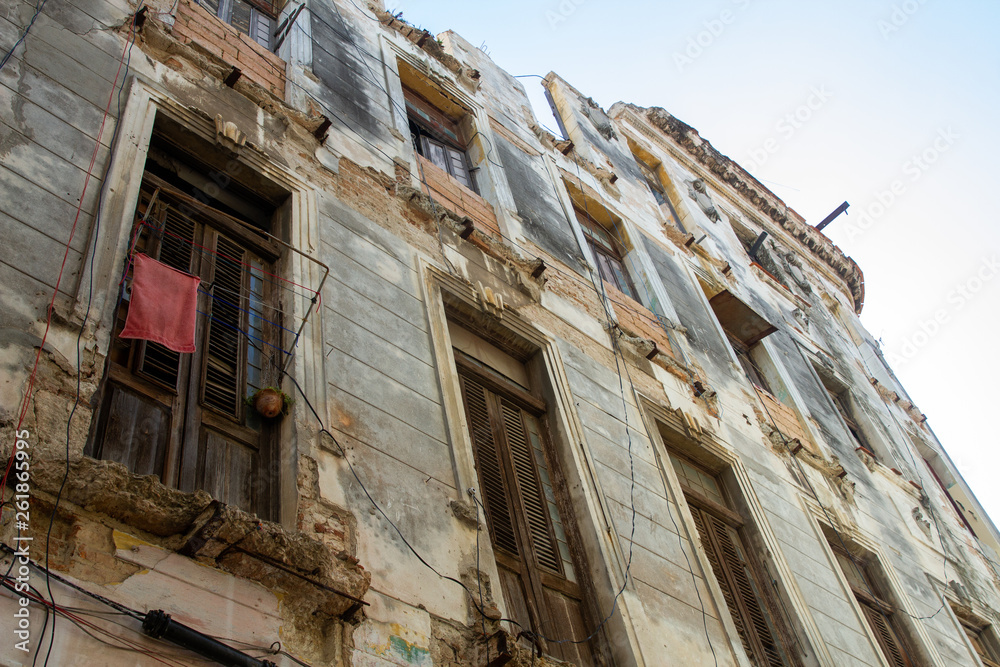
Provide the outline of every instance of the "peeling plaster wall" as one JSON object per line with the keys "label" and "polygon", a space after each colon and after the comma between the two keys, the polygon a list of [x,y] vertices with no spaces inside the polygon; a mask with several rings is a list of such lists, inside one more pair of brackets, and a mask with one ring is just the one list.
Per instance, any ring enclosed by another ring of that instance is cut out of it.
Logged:
{"label": "peeling plaster wall", "polygon": [[[920,664],[975,665],[975,658],[942,595],[1000,624],[999,566],[964,526],[920,458],[945,451],[880,360],[854,312],[859,286],[850,261],[768,193],[747,194],[744,173],[685,125],[661,111],[619,104],[606,112],[553,72],[545,80],[568,138],[550,136],[532,117],[523,84],[454,32],[436,38],[382,11],[371,14],[349,1],[319,0],[301,15],[282,52],[294,55],[283,98],[247,83],[223,84],[233,64],[208,47],[180,43],[170,32],[171,17],[151,13],[133,51],[125,95],[146,85],[211,136],[217,114],[247,137],[238,157],[285,175],[302,189],[291,224],[299,249],[329,266],[330,275],[291,369],[336,443],[300,399],[282,425],[283,521],[269,524],[199,493],[186,493],[83,454],[99,399],[114,306],[149,126],[127,117],[97,241],[95,303],[82,337],[81,398],[69,437],[71,475],[56,513],[53,508],[64,470],[65,426],[76,392],[76,349],[100,180],[109,156],[116,105],[105,130],[70,251],[26,424],[32,445],[32,559],[44,562],[43,526],[54,516],[49,565],[62,576],[138,610],[164,609],[201,631],[265,647],[275,641],[311,665],[469,665],[497,656],[498,616],[508,615],[487,530],[478,531],[466,488],[478,486],[444,316],[445,291],[510,341],[527,336],[537,348],[531,363],[550,407],[546,419],[578,528],[595,615],[616,609],[600,637],[604,664],[635,665],[750,665],[700,543],[660,433],[723,462],[749,545],[767,560],[803,665],[881,665],[881,658],[823,538],[819,523],[832,523],[847,540],[876,552],[906,624]],[[22,47],[0,74],[0,247],[0,453],[10,453],[18,403],[32,362],[133,8],[115,0],[50,0]],[[422,196],[404,118],[396,60],[399,53],[475,107],[477,172],[506,239],[463,235],[463,221]],[[563,178],[621,218],[640,298],[668,328],[672,351],[657,357],[646,339],[620,334],[592,285]],[[792,458],[733,356],[698,278],[714,292],[726,288],[778,329],[762,345],[787,403],[819,450]],[[154,664],[138,654],[110,652],[62,619],[53,652],[60,664]],[[860,453],[813,367],[813,358],[847,385],[880,462]],[[672,204],[693,239],[685,237],[657,206],[629,149],[629,139],[659,163]],[[751,264],[733,226],[769,232],[767,252],[785,287]],[[12,43],[34,9],[20,2],[0,22],[0,43]],[[693,179],[702,178],[722,219],[713,222],[687,191]],[[512,666],[556,665],[511,638]],[[186,662],[194,656],[142,639],[135,625],[108,629]],[[412,549],[442,574],[484,591],[485,621],[464,588],[421,565]],[[53,582],[59,603],[99,608],[101,604]],[[0,534],[10,544],[16,529],[5,507]],[[22,655],[4,644],[0,663],[26,664]],[[0,615],[12,614],[18,602],[2,592]],[[325,115],[332,124],[323,144],[314,134]],[[330,586],[370,603],[360,610]],[[630,554],[629,583],[615,601]],[[307,283],[317,275],[292,268]]]}

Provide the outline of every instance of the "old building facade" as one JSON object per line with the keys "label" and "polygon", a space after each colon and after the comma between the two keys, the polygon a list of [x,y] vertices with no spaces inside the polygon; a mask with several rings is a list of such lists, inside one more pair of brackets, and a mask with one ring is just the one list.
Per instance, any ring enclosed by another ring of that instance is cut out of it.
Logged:
{"label": "old building facade", "polygon": [[[13,53],[0,68],[0,269],[3,454],[7,465],[3,512],[2,664],[466,665],[1000,665],[1000,536],[857,318],[865,300],[861,268],[746,171],[665,110],[619,103],[606,110],[552,72],[543,81],[563,136],[553,136],[533,115],[522,83],[456,34],[431,35],[376,6],[348,0],[182,0],[135,4],[119,0],[7,2],[0,42]],[[270,418],[259,396],[268,393],[278,402]]]}

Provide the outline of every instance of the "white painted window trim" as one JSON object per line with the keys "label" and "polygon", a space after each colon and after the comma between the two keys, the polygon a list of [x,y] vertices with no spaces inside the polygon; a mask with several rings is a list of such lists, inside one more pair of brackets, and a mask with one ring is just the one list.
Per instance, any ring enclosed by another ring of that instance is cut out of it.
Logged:
{"label": "white painted window trim", "polygon": [[[492,204],[504,235],[511,237],[511,211],[516,211],[516,205],[504,172],[486,107],[471,94],[452,80],[454,75],[428,55],[408,41],[382,34],[381,39],[382,51],[389,95],[389,104],[394,126],[406,139],[401,154],[412,165],[417,165],[415,152],[411,144],[408,120],[402,110],[406,108],[399,76],[397,60],[401,60],[425,75],[446,94],[468,110],[473,132],[466,150],[468,161],[478,171],[475,176],[480,196]],[[480,149],[476,141],[481,136],[485,149]],[[414,168],[412,175],[419,181],[422,177]],[[481,155],[474,154],[481,150]]]}
{"label": "white painted window trim", "polygon": [[[630,584],[615,604],[613,597],[621,588],[625,573],[625,549],[617,537],[596,469],[575,404],[560,353],[553,339],[513,313],[506,312],[502,321],[505,327],[539,347],[546,380],[557,400],[548,406],[547,417],[550,423],[550,434],[568,456],[563,467],[573,466],[573,476],[583,481],[583,493],[587,505],[575,507],[576,520],[583,533],[587,522],[593,525],[599,554],[588,549],[591,571],[607,573],[608,581],[593,583],[600,598],[596,606],[597,613],[606,615],[614,603],[617,614],[610,620],[609,637],[622,632],[628,639],[626,643],[610,641],[610,647],[619,659],[618,651],[628,652],[627,663],[643,664],[639,658],[641,651],[634,627],[633,615],[642,611],[631,612],[629,598],[634,589]],[[443,296],[444,290],[473,306],[478,304],[477,292],[473,286],[462,279],[440,270],[421,258],[419,262],[424,300],[427,305],[432,346],[442,393],[442,405],[452,453],[456,487],[463,502],[468,502],[467,489],[474,489],[478,498],[482,500],[465,411],[463,406],[459,376],[454,358]],[[488,556],[481,564],[493,581],[499,582],[490,542],[482,546]],[[502,595],[498,591],[494,596],[504,616],[508,616]]]}
{"label": "white painted window trim", "polygon": [[[921,642],[917,648],[932,658],[935,666],[944,664],[922,621],[918,619],[921,615],[916,612],[910,599],[903,593],[904,589],[888,556],[876,539],[864,533],[860,528],[851,527],[848,541],[864,549],[876,560],[898,611],[909,616],[908,627],[916,633],[908,632],[906,638],[910,643]],[[833,550],[822,528],[824,524],[836,531],[839,535],[844,535],[846,531],[842,525],[831,525],[831,519],[837,521],[812,498],[800,495],[800,499],[807,514],[811,519],[810,523],[830,566],[840,583],[843,592],[855,613],[856,618],[868,638],[875,655],[881,659],[884,667],[891,667],[886,659],[853,591],[837,560]],[[917,655],[914,659],[915,665],[919,663]]]}
{"label": "white painted window trim", "polygon": [[[766,513],[754,489],[750,475],[739,456],[725,444],[713,438],[703,436],[699,441],[700,446],[731,469],[740,494],[751,515],[749,519],[768,549],[768,563],[774,567],[776,577],[785,591],[791,604],[790,614],[800,623],[819,664],[832,667],[836,664],[827,650],[804,597],[797,584],[794,574],[783,555],[781,544],[770,527]],[[668,492],[669,499],[680,511],[676,522],[683,527],[684,536],[693,547],[700,544],[700,537],[690,518],[691,514],[673,465],[669,463],[666,446],[656,425],[657,421],[669,427],[672,420],[669,409],[644,396],[642,413],[647,423],[647,429],[655,441],[654,447],[659,468]],[[741,664],[748,664],[740,639],[711,566],[703,549],[692,548],[701,570],[695,574],[701,577],[710,591],[719,616],[724,626],[731,649]],[[795,634],[796,628],[788,627],[789,631]]]}

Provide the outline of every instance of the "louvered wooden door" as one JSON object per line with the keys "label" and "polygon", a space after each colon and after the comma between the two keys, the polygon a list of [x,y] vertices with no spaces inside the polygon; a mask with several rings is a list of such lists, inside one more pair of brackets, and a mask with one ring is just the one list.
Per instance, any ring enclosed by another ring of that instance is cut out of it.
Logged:
{"label": "louvered wooden door", "polygon": [[735,526],[694,503],[689,496],[689,503],[702,545],[718,582],[741,642],[751,663],[759,667],[785,667],[784,653],[777,640],[778,634],[767,611],[762,605],[762,595],[747,557],[744,545]]}
{"label": "louvered wooden door", "polygon": [[501,586],[509,615],[524,629],[554,641],[541,640],[542,648],[551,656],[580,665],[593,665],[594,659],[590,644],[558,640],[584,640],[590,633],[585,619],[583,596],[569,546],[567,531],[559,511],[538,419],[511,399],[488,389],[474,378],[462,376],[462,387],[489,531],[498,567]]}
{"label": "louvered wooden door", "polygon": [[[280,363],[274,323],[280,314],[265,312],[276,302],[269,264],[252,252],[234,230],[220,231],[208,219],[171,197],[166,185],[147,173],[137,216],[144,215],[156,185],[163,185],[135,248],[170,266],[203,278],[199,293],[195,353],[182,355],[152,342],[114,338],[100,418],[88,452],[97,457],[121,462],[138,474],[157,474],[164,483],[188,491],[203,489],[216,498],[269,519],[276,519],[274,445],[274,427],[251,414],[243,399],[264,385],[262,374],[268,360]],[[126,291],[117,316],[116,335],[128,314],[128,295]]]}

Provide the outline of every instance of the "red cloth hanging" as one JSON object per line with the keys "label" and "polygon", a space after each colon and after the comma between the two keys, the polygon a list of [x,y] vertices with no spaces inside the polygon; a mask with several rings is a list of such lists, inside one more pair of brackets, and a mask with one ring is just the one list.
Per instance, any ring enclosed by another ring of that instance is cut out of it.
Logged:
{"label": "red cloth hanging", "polygon": [[138,252],[134,257],[134,265],[130,304],[125,326],[119,337],[149,340],[159,343],[176,352],[190,353],[195,351],[195,335],[197,311],[197,295],[200,278],[175,269]]}

